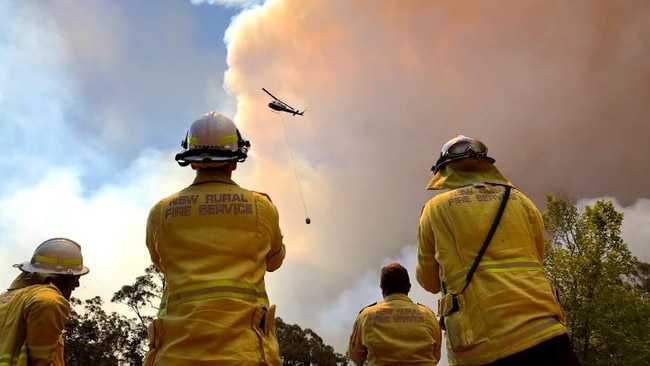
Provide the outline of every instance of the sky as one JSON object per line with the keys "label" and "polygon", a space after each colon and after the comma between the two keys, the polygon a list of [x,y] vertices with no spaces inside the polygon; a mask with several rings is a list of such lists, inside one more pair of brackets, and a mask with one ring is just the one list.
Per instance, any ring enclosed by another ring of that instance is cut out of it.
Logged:
{"label": "sky", "polygon": [[[244,187],[269,194],[278,209],[288,255],[281,269],[266,276],[269,295],[283,321],[312,329],[339,352],[344,354],[354,318],[363,306],[380,300],[379,269],[394,260],[407,266],[413,281],[412,298],[436,310],[437,296],[423,292],[414,279],[417,224],[421,206],[436,193],[424,189],[442,144],[459,133],[485,141],[501,172],[544,211],[544,195],[562,193],[591,205],[598,199],[610,199],[624,216],[621,235],[635,256],[650,263],[650,173],[647,169],[650,152],[650,3],[644,0],[451,1],[330,0],[206,1],[161,0],[154,2],[90,0],[0,0],[0,143],[7,155],[0,163],[0,281],[8,285],[18,272],[11,264],[29,260],[36,245],[51,237],[66,236],[81,243],[85,263],[91,270],[73,296],[84,299],[99,295],[107,302],[122,285],[131,284],[150,263],[144,240],[146,216],[152,204],[191,183],[193,171],[179,167],[173,159],[191,122],[213,109],[233,118],[252,145],[248,160],[237,168],[233,179]],[[270,111],[264,88],[306,114],[298,117]]]}

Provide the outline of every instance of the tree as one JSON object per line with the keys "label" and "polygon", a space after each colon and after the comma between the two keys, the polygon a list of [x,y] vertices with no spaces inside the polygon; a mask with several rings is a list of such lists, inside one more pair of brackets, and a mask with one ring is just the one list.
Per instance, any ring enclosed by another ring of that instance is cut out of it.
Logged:
{"label": "tree", "polygon": [[647,336],[650,332],[650,303],[648,297],[648,264],[639,262],[629,251],[620,234],[623,215],[615,210],[612,202],[601,200],[579,212],[575,202],[563,197],[546,196],[547,211],[543,215],[546,228],[551,237],[546,244],[545,268],[553,284],[558,290],[561,302],[567,314],[567,328],[577,354],[582,364],[595,366],[616,364],[635,365],[645,365],[650,356],[650,346],[647,341]]}
{"label": "tree", "polygon": [[111,302],[117,302],[126,304],[136,315],[142,324],[146,327],[152,320],[152,316],[145,315],[146,310],[158,309],[157,305],[160,301],[162,293],[162,287],[164,283],[164,278],[161,272],[154,266],[150,265],[145,271],[144,275],[137,277],[133,285],[125,285],[113,295]]}
{"label": "tree", "polygon": [[630,282],[634,284],[638,289],[642,291],[645,299],[650,299],[650,263],[646,263],[642,262],[638,267],[631,277]]}
{"label": "tree", "polygon": [[77,299],[71,299],[72,307],[70,319],[66,325],[63,335],[65,344],[65,364],[71,366],[83,366],[87,365],[106,366],[114,366],[122,364],[137,365],[138,357],[137,342],[133,342],[137,334],[137,330],[127,318],[114,312],[108,314],[102,309],[103,301],[98,296],[83,302],[83,309],[80,313],[74,308],[82,305],[81,301]]}
{"label": "tree", "polygon": [[128,354],[130,361],[129,365],[141,365],[148,349],[148,326],[154,319],[153,315],[146,315],[158,309],[157,304],[159,304],[162,294],[162,288],[164,284],[164,278],[161,272],[154,266],[150,265],[145,271],[144,275],[137,277],[132,285],[125,285],[118,291],[114,293],[111,302],[118,303],[125,303],[135,314],[137,319],[130,319],[132,327],[128,345]]}
{"label": "tree", "polygon": [[287,324],[280,317],[275,318],[277,335],[280,348],[283,365],[298,366],[349,366],[347,365],[362,366],[367,362],[355,363],[350,359],[348,354],[343,355],[334,351],[333,347],[324,344],[322,338],[309,328],[303,330],[298,324]]}
{"label": "tree", "polygon": [[136,278],[134,284],[122,286],[120,290],[114,293],[111,302],[125,304],[135,313],[135,317],[130,318],[115,312],[108,313],[103,310],[103,301],[98,296],[83,303],[83,311],[79,312],[74,308],[82,305],[81,301],[72,298],[72,305],[71,316],[64,333],[66,365],[94,365],[101,366],[124,365],[141,365],[147,350],[147,327],[154,317],[146,314],[158,309],[154,304],[155,300],[160,298],[162,291],[162,276],[153,265],[145,269],[145,274]]}
{"label": "tree", "polygon": [[314,331],[308,328],[303,330],[301,327],[295,324],[288,324],[278,317],[276,323],[277,336],[280,347],[282,363],[286,366],[325,366],[348,365],[348,358],[334,351],[333,347],[324,344],[322,338],[317,335]]}

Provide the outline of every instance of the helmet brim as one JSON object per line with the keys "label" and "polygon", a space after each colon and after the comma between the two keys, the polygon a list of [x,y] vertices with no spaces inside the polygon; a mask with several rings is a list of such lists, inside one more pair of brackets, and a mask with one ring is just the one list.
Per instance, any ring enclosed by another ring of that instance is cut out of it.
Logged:
{"label": "helmet brim", "polygon": [[462,159],[454,161],[452,164],[446,164],[439,170],[431,175],[425,190],[430,190],[453,189],[463,187],[477,182],[506,185],[513,185],[499,172],[498,168],[487,159]]}
{"label": "helmet brim", "polygon": [[214,150],[206,151],[201,151],[197,150],[187,150],[180,153],[176,154],[175,159],[180,166],[186,166],[193,163],[202,163],[206,164],[215,163],[242,162],[247,158],[246,152],[240,150],[232,151],[225,151],[217,150],[217,153],[214,153]]}
{"label": "helmet brim", "polygon": [[44,274],[67,275],[77,275],[81,276],[89,273],[89,268],[84,266],[79,270],[72,270],[70,269],[63,271],[48,270],[41,268],[36,267],[30,262],[24,262],[15,266],[24,273],[39,273]]}
{"label": "helmet brim", "polygon": [[488,160],[491,164],[495,164],[495,159],[488,156],[478,155],[464,155],[466,156],[461,156],[457,157],[447,158],[443,160],[443,158],[439,159],[437,163],[434,166],[432,170],[434,175],[435,174],[439,172],[444,166],[452,162],[465,159],[474,158]]}

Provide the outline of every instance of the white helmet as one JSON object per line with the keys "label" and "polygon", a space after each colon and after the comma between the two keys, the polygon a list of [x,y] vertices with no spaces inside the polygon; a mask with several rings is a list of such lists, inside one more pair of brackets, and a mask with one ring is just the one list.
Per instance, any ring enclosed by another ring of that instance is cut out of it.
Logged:
{"label": "white helmet", "polygon": [[247,157],[247,152],[250,146],[250,142],[243,139],[239,131],[233,121],[227,117],[217,112],[212,111],[195,121],[190,128],[180,145],[186,150],[176,155],[175,160],[182,166],[186,166],[192,163],[199,163],[206,166],[218,166],[223,165],[228,162],[243,162]]}
{"label": "white helmet", "polygon": [[53,238],[41,243],[35,250],[30,261],[15,265],[14,266],[27,273],[55,274],[66,275],[84,275],[88,273],[89,269],[83,265],[83,260],[80,245],[72,240],[65,238]]}

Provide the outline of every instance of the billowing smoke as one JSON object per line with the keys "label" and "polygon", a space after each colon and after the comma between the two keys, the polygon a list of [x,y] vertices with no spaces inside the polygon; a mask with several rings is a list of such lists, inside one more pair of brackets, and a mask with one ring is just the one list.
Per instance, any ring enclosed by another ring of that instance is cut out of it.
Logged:
{"label": "billowing smoke", "polygon": [[[417,216],[429,194],[422,191],[441,144],[460,133],[483,139],[503,173],[542,207],[545,194],[565,193],[579,198],[614,197],[624,206],[634,205],[627,221],[649,223],[648,211],[639,212],[647,203],[650,174],[644,169],[650,135],[650,88],[650,46],[649,5],[641,1],[618,3],[604,1],[550,2],[507,1],[499,4],[469,2],[317,1],[306,3],[298,1],[272,1],[239,15],[227,32],[228,51],[227,90],[239,99],[238,119],[254,144],[256,175],[254,181],[277,201],[286,224],[290,267],[300,271],[303,285],[290,291],[295,299],[314,299],[307,304],[296,304],[289,315],[328,313],[351,294],[340,289],[352,280],[364,283],[368,271],[378,270],[383,260],[406,247],[413,256]],[[301,226],[298,187],[292,183],[291,162],[287,154],[283,126],[288,130],[291,146],[299,157],[298,170],[313,223],[311,227]],[[268,112],[263,86],[294,107],[308,110],[302,118]],[[630,233],[627,237],[647,259],[649,253],[640,237]],[[277,293],[292,285],[288,277],[279,282]],[[359,289],[358,297],[369,296]]]}

